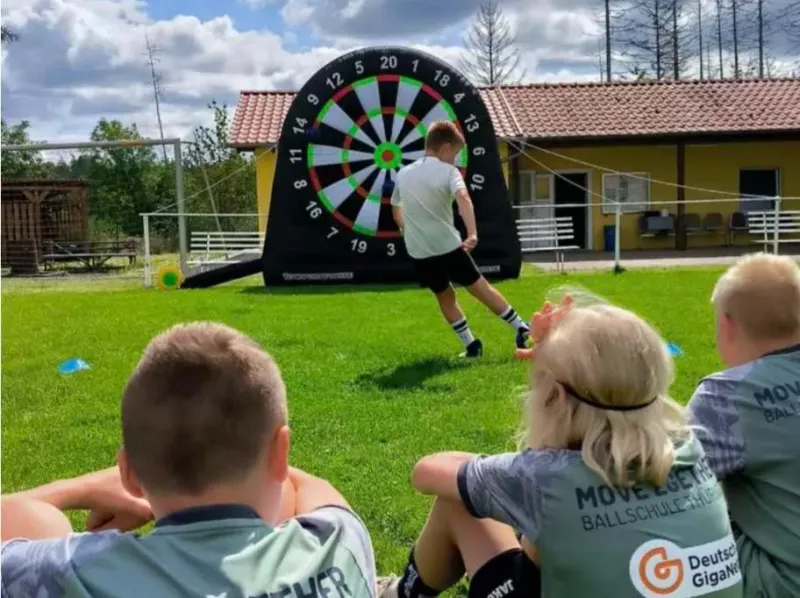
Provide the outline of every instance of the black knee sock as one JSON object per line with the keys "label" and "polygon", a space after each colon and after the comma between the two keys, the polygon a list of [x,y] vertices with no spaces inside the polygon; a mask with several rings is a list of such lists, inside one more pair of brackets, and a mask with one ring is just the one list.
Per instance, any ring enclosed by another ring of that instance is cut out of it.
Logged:
{"label": "black knee sock", "polygon": [[398,586],[398,592],[399,598],[432,598],[437,596],[442,592],[426,585],[420,576],[418,572],[414,558],[413,548],[410,554],[408,563]]}

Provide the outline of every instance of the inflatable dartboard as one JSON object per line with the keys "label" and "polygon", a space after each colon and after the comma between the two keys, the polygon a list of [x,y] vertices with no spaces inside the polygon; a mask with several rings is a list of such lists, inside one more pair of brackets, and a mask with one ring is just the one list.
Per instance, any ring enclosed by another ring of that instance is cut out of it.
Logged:
{"label": "inflatable dartboard", "polygon": [[[393,220],[390,202],[397,170],[423,156],[426,131],[434,121],[450,120],[463,132],[467,145],[456,159],[474,202],[480,242],[473,256],[486,275],[495,278],[518,277],[521,261],[513,215],[501,169],[493,126],[479,93],[461,74],[434,57],[404,48],[367,48],[345,55],[319,70],[297,95],[288,112],[281,133],[263,259],[265,285],[320,282],[388,282],[413,280],[413,271],[397,226]],[[464,234],[459,216],[455,219]]]}

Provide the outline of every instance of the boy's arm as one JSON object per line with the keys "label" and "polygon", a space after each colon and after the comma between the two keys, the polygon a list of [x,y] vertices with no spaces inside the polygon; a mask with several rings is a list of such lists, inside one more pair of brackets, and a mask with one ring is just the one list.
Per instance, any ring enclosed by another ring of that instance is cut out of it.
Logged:
{"label": "boy's arm", "polygon": [[391,202],[393,219],[402,233],[404,229],[404,223],[401,206],[401,198],[399,189],[399,185],[395,183],[392,191]]}
{"label": "boy's arm", "polygon": [[325,480],[302,471],[290,466],[289,479],[294,489],[295,497],[295,516],[310,513],[324,506],[337,506],[350,510],[350,506],[338,490]]}
{"label": "boy's arm", "polygon": [[[153,518],[148,501],[131,496],[124,491],[117,466],[70,479],[59,480],[32,489],[2,496],[3,516],[4,523],[10,515],[6,511],[7,507],[21,516],[15,517],[14,526],[3,526],[1,534],[2,540],[18,537],[33,539],[40,536],[43,529],[51,530],[45,537],[53,537],[52,529],[59,529],[58,537],[71,533],[62,519],[55,515],[55,511],[86,509],[107,515],[105,523],[116,522],[115,528],[126,530],[135,529]],[[101,525],[98,529],[112,527],[108,525]]]}
{"label": "boy's arm", "polygon": [[402,209],[398,206],[392,205],[392,212],[393,218],[395,222],[402,233],[404,227],[404,222],[402,214]]}
{"label": "boy's arm", "polygon": [[412,487],[423,494],[432,495],[451,500],[461,500],[458,485],[458,474],[463,465],[473,459],[477,455],[461,452],[448,452],[431,455],[423,458],[414,467],[411,478]]}

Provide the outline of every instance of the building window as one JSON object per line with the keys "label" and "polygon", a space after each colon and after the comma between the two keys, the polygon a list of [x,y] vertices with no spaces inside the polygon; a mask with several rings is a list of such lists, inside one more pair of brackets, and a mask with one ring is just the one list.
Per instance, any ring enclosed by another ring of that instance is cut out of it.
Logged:
{"label": "building window", "polygon": [[778,169],[741,169],[739,175],[740,210],[744,212],[761,212],[774,210],[774,198],[780,195],[780,174]]}
{"label": "building window", "polygon": [[616,203],[620,204],[622,213],[636,213],[646,211],[650,203],[650,186],[649,173],[636,172],[627,174],[603,174],[603,214],[613,214],[616,210]]}

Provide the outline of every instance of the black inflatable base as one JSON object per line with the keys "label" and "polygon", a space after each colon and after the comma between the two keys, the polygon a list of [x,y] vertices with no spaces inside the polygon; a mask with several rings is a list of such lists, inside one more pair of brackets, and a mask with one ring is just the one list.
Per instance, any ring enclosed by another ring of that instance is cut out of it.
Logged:
{"label": "black inflatable base", "polygon": [[181,286],[181,289],[198,289],[207,288],[263,272],[263,264],[261,258],[224,266],[210,271],[197,274],[186,278]]}

